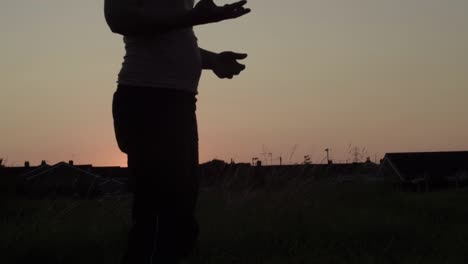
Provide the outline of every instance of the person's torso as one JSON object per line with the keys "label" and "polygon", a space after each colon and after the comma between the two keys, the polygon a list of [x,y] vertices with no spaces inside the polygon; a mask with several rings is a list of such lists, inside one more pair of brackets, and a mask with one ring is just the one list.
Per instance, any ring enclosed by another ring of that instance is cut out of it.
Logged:
{"label": "person's torso", "polygon": [[[196,93],[202,67],[200,53],[196,38],[192,28],[186,28],[152,36],[124,37],[125,49],[126,52],[118,80],[119,83],[137,86],[145,86],[185,90]],[[189,10],[193,8],[193,0],[153,0],[148,8],[157,8],[176,13]]]}

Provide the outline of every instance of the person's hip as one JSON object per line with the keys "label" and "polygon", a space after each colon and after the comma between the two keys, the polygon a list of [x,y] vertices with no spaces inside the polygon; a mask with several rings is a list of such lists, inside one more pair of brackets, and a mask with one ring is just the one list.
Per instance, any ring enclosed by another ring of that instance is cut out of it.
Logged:
{"label": "person's hip", "polygon": [[189,144],[190,141],[198,141],[198,137],[196,115],[196,94],[184,91],[163,88],[139,87],[118,84],[119,85],[113,97],[112,110],[114,122],[114,129],[119,148],[124,152],[128,154],[130,148],[137,147],[151,147],[155,144],[160,147],[167,144]]}

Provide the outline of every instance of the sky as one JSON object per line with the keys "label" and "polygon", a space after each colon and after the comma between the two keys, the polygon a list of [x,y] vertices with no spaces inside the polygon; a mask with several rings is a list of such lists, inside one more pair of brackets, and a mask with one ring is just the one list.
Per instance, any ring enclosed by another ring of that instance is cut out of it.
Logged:
{"label": "sky", "polygon": [[[314,163],[324,162],[325,148],[330,148],[334,162],[351,161],[350,147],[366,148],[363,155],[379,159],[388,152],[468,150],[468,4],[465,0],[251,0],[247,3],[253,12],[242,18],[194,28],[201,47],[218,52],[229,50],[248,53],[247,69],[234,80],[218,80],[212,72],[204,72],[199,87],[197,111],[199,127],[200,161],[205,162],[215,158],[249,163],[253,157],[263,158],[262,152],[272,152],[274,164],[282,157],[283,163],[300,163],[308,154]],[[103,18],[103,1],[89,0],[0,0],[1,57],[0,62],[0,157],[7,158],[7,165],[20,166],[27,160],[34,165],[45,159],[48,163],[71,160],[83,164],[126,166],[126,157],[117,147],[113,129],[111,107],[112,97],[124,53],[122,37],[110,32]],[[220,5],[229,1],[214,1]]]}

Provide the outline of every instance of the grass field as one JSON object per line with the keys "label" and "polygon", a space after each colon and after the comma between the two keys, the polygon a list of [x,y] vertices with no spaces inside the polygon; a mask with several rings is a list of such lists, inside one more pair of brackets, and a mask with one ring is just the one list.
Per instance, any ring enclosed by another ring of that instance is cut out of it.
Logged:
{"label": "grass field", "polygon": [[[218,188],[202,190],[199,202],[198,216],[201,225],[200,248],[188,263],[357,263],[468,263],[468,190],[455,190],[426,193],[407,193],[396,191],[380,184],[315,182],[310,184],[290,184],[279,190],[259,190],[248,192],[231,192]],[[3,202],[0,223],[0,263],[88,263],[118,263],[124,248],[129,221],[129,211],[130,199],[125,197],[120,199],[35,201],[9,199]]]}

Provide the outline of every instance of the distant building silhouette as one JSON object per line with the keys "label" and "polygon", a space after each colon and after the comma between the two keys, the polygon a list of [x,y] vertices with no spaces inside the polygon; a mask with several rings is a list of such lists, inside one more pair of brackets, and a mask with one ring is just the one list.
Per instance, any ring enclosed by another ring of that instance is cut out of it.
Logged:
{"label": "distant building silhouette", "polygon": [[405,153],[387,153],[383,159],[379,173],[379,176],[395,183],[401,183],[404,187],[427,190],[435,188],[439,188],[464,185],[468,183],[468,151],[458,151],[454,152],[427,152]]}
{"label": "distant building silhouette", "polygon": [[258,160],[253,159],[254,164],[246,163],[229,164],[223,161],[215,160],[200,165],[201,174],[200,177],[202,187],[223,186],[229,189],[235,189],[244,190],[247,188],[262,188],[267,185],[271,186],[284,187],[290,180],[303,178],[306,179],[334,179],[338,181],[351,181],[361,177],[370,178],[378,180],[376,176],[378,172],[379,166],[369,160],[368,162],[347,164],[307,164],[262,166]]}

